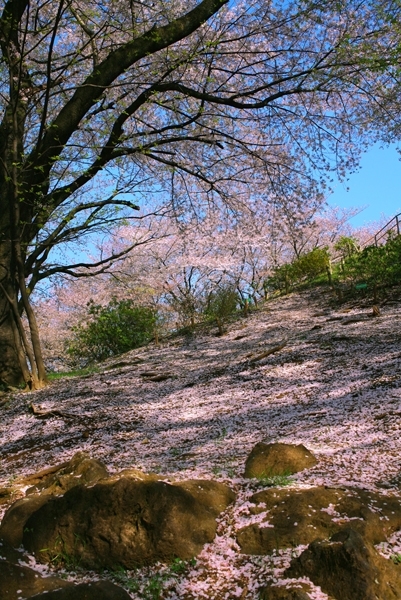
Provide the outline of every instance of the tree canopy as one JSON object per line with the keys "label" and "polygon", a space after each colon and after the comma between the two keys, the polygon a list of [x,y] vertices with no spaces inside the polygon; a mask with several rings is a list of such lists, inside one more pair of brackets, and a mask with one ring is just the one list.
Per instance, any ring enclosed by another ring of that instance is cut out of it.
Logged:
{"label": "tree canopy", "polygon": [[[53,249],[97,233],[106,234],[123,220],[140,218],[139,205],[158,196],[182,219],[191,210],[201,217],[210,202],[237,210],[252,196],[263,196],[267,202],[283,204],[291,197],[293,211],[298,204],[313,204],[333,168],[344,174],[355,165],[361,148],[382,135],[384,125],[391,136],[396,130],[399,54],[400,2],[342,0],[318,2],[299,0],[290,2],[207,0],[189,2],[108,0],[98,3],[91,0],[9,0],[1,4],[0,31],[0,381],[10,386],[25,383],[38,388],[46,379],[35,316],[28,297],[42,279],[61,272],[77,276],[103,271],[134,247],[135,242],[92,261],[63,259]],[[25,330],[20,317],[24,311],[29,321],[29,336]]]}

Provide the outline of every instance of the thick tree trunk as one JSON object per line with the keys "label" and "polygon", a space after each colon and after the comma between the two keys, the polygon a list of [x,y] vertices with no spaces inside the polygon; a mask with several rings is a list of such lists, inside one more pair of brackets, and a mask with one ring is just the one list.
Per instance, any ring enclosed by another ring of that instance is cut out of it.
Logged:
{"label": "thick tree trunk", "polygon": [[[11,96],[13,100],[7,110],[0,128],[0,383],[7,386],[24,386],[30,389],[38,389],[46,385],[46,375],[40,347],[39,336],[35,316],[29,301],[29,294],[26,287],[25,254],[30,238],[26,225],[32,220],[32,201],[25,209],[24,218],[21,214],[26,196],[20,183],[20,166],[22,161],[25,114],[25,105],[18,97],[17,90],[11,89]],[[23,311],[28,316],[29,334],[25,331],[21,318]],[[24,83],[24,77],[20,78],[21,73],[17,72],[15,79]]]}
{"label": "thick tree trunk", "polygon": [[[40,351],[40,344],[33,314],[30,319],[30,336],[33,344],[30,343],[22,323],[18,305],[19,287],[17,282],[16,267],[14,259],[14,253],[9,239],[0,244],[0,384],[10,387],[26,387],[32,389],[38,389],[46,385],[46,377]],[[25,298],[28,304],[27,309],[31,311],[29,301]],[[33,332],[31,323],[33,318]]]}
{"label": "thick tree trunk", "polygon": [[15,337],[16,332],[8,301],[0,296],[0,383],[4,385],[16,387],[25,383],[25,380],[22,367],[20,363],[21,351],[23,349],[18,346],[18,341]]}
{"label": "thick tree trunk", "polygon": [[19,333],[10,299],[15,298],[15,282],[12,281],[11,275],[13,271],[13,267],[11,263],[11,243],[6,241],[0,244],[0,383],[10,386],[19,386],[27,382],[26,378],[29,372],[25,361],[21,365],[21,360],[24,355],[21,338]]}

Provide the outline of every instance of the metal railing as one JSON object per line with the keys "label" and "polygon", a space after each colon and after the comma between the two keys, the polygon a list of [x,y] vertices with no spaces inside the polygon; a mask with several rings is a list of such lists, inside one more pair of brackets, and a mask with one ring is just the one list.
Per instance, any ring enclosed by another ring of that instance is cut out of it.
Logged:
{"label": "metal railing", "polygon": [[[378,231],[378,232],[359,247],[359,250],[362,250],[367,247],[373,245],[377,247],[381,244],[378,243],[381,241],[382,244],[387,242],[387,236],[390,231],[396,230],[397,235],[400,235],[401,231],[401,213],[396,215]],[[330,260],[331,264],[334,264],[343,260],[343,256],[339,255],[334,257]]]}
{"label": "metal railing", "polygon": [[390,231],[396,230],[396,234],[400,236],[401,213],[396,215],[386,224],[371,238],[364,244],[364,247],[374,244],[377,247],[382,239],[383,241],[380,243],[385,243],[387,240],[387,236]]}

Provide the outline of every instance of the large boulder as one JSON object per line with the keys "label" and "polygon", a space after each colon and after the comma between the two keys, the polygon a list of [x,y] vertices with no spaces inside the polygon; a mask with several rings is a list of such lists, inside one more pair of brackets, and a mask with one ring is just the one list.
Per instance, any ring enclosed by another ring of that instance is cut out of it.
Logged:
{"label": "large boulder", "polygon": [[156,481],[165,480],[172,481],[168,476],[163,476],[158,473],[152,472],[145,472],[141,470],[134,468],[128,468],[118,472],[110,475],[108,479],[111,483],[119,480],[122,478],[129,478],[140,481]]}
{"label": "large boulder", "polygon": [[[8,561],[0,560],[0,596],[1,600],[16,600],[19,598],[27,598],[35,594],[44,593],[70,585],[63,580],[56,577],[41,577],[38,572],[26,566],[14,564]],[[47,594],[45,598],[50,598]]]}
{"label": "large boulder", "polygon": [[[113,568],[119,565],[129,569],[141,564],[150,564],[160,560],[169,561],[175,558],[188,559],[198,554],[205,543],[213,541],[216,530],[216,517],[235,497],[227,490],[223,501],[222,487],[216,495],[217,504],[213,505],[211,490],[201,490],[205,483],[201,481],[198,497],[193,492],[194,482],[173,485],[160,481],[137,481],[131,478],[123,478],[116,481],[105,481],[90,488],[79,486],[70,490],[62,497],[51,499],[29,518],[24,528],[23,543],[41,562],[53,561],[55,556],[68,556],[70,562],[91,568]],[[185,484],[192,492],[185,490]]]}
{"label": "large boulder", "polygon": [[259,596],[260,600],[311,600],[311,596],[305,591],[305,588],[310,588],[304,584],[300,584],[296,583],[288,587],[284,585],[269,585],[262,589]]}
{"label": "large boulder", "polygon": [[73,487],[80,485],[91,485],[109,476],[106,466],[99,460],[90,458],[88,454],[84,452],[78,452],[67,462],[44,471],[29,476],[25,479],[25,483],[32,482],[33,485],[26,490],[26,495],[35,494],[61,495]]}
{"label": "large boulder", "polygon": [[304,490],[274,489],[263,490],[253,495],[250,500],[255,504],[250,513],[266,513],[265,521],[242,528],[237,535],[237,540],[243,553],[257,555],[269,554],[275,549],[309,544],[317,538],[328,538],[334,533],[351,525],[357,531],[367,540],[374,544],[384,541],[392,533],[401,528],[401,506],[400,499],[358,489],[333,489],[322,487],[317,487]]}
{"label": "large boulder", "polygon": [[113,600],[129,600],[131,598],[127,592],[120,587],[106,581],[98,581],[100,582],[86,583],[78,585],[70,585],[62,589],[33,596],[28,599],[30,600]]}
{"label": "large boulder", "polygon": [[176,485],[190,493],[199,503],[205,506],[205,508],[217,517],[222,511],[226,509],[228,505],[234,502],[236,498],[236,494],[226,485],[212,480],[186,480],[175,484]]}
{"label": "large boulder", "polygon": [[293,474],[315,465],[317,461],[313,454],[302,444],[297,445],[280,443],[267,443],[259,442],[252,450],[246,461],[245,470],[245,477],[252,478],[259,478]]}
{"label": "large boulder", "polygon": [[25,525],[30,516],[34,513],[46,503],[47,503],[50,497],[45,495],[41,496],[36,495],[19,499],[10,506],[6,512],[0,525],[0,539],[4,540],[13,547],[17,547],[22,544],[23,532]]}
{"label": "large boulder", "polygon": [[25,477],[18,482],[22,484],[34,484],[26,490],[26,496],[12,504],[5,514],[0,526],[0,537],[12,546],[16,547],[22,544],[23,530],[29,517],[48,501],[51,496],[63,494],[71,488],[81,485],[91,485],[108,477],[108,470],[103,463],[95,459],[91,459],[87,453],[77,452],[71,460]]}
{"label": "large boulder", "polygon": [[333,596],[338,600],[401,600],[401,567],[382,557],[370,544],[366,543],[360,534],[352,529],[348,528],[331,536],[329,541],[316,540],[297,558],[293,560],[290,566],[284,574],[288,577],[308,577],[312,582],[321,587],[324,592]]}

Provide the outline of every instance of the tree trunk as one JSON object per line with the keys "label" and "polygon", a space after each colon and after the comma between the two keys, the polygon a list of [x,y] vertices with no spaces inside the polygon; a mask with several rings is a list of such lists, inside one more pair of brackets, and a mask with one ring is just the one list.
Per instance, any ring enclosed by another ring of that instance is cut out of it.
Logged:
{"label": "tree trunk", "polygon": [[224,331],[223,322],[221,318],[217,317],[216,316],[216,321],[218,329],[218,334],[219,336],[223,336],[224,335]]}
{"label": "tree trunk", "polygon": [[[24,264],[26,248],[29,242],[29,232],[23,242],[23,232],[32,215],[27,219],[27,214],[21,220],[21,208],[25,195],[21,192],[19,167],[21,163],[24,115],[24,108],[18,102],[7,111],[0,129],[0,167],[0,383],[8,387],[24,386],[30,389],[38,389],[47,384],[45,369],[41,352],[39,337],[35,316],[29,301]],[[23,311],[27,314],[29,326],[29,339],[21,319]]]}
{"label": "tree trunk", "polygon": [[331,286],[333,285],[332,272],[332,268],[331,261],[328,262],[330,263],[326,266],[326,270],[328,278],[329,285]]}
{"label": "tree trunk", "polygon": [[8,301],[4,296],[0,294],[0,384],[15,387],[25,384],[25,380],[22,366],[20,362],[22,355],[22,348],[18,342],[15,335],[16,331],[12,315]]}
{"label": "tree trunk", "polygon": [[[10,387],[24,387],[37,390],[46,384],[46,377],[44,371],[43,363],[35,358],[37,352],[33,350],[23,326],[18,305],[19,286],[17,280],[16,268],[11,241],[7,240],[0,244],[0,384]],[[36,345],[40,342],[31,333],[31,337]]]}
{"label": "tree trunk", "polygon": [[24,353],[21,340],[15,320],[10,299],[14,297],[16,292],[10,274],[14,270],[11,261],[11,246],[10,242],[4,242],[0,244],[0,382],[4,385],[16,387],[27,383],[26,378],[28,372],[28,368],[25,361],[25,365],[21,365],[21,360]]}

